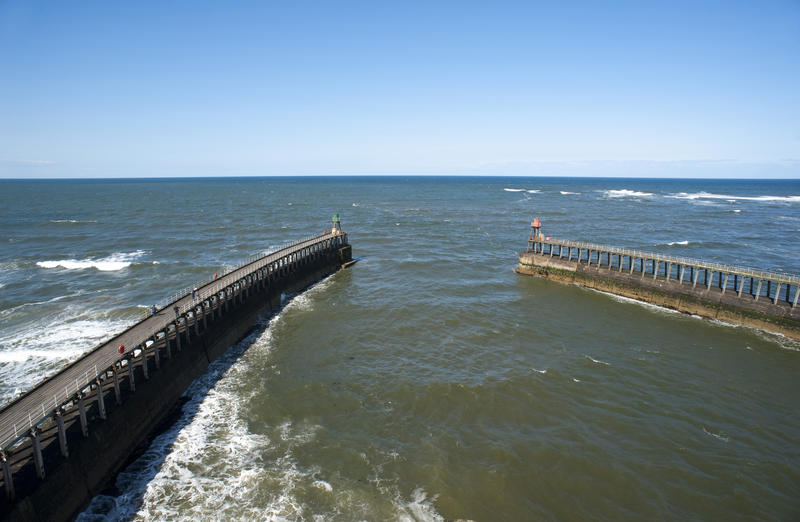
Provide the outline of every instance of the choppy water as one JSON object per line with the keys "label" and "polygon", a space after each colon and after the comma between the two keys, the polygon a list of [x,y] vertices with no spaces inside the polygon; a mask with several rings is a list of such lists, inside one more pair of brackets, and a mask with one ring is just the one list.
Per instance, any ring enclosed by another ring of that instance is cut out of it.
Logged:
{"label": "choppy water", "polygon": [[182,418],[118,478],[116,493],[97,497],[82,519],[125,519],[486,520],[797,519],[800,515],[800,345],[778,336],[694,318],[604,294],[512,273],[533,216],[541,217],[545,234],[800,274],[800,182],[512,178],[277,178],[273,179],[0,182],[0,401],[4,402],[134,320],[150,304],[253,253],[328,227],[331,214],[339,212],[360,262],[293,298],[251,338],[233,348],[191,387]]}

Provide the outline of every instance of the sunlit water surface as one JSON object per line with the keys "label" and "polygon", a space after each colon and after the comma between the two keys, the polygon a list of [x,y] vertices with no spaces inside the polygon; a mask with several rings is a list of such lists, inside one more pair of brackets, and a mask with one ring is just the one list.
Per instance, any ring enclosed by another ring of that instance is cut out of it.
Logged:
{"label": "sunlit water surface", "polygon": [[145,313],[149,305],[250,255],[329,227],[330,215],[339,211],[359,262],[299,295],[287,297],[283,310],[219,360],[189,388],[181,420],[154,440],[148,451],[117,478],[116,489],[95,498],[81,520],[126,519],[487,520],[686,520],[788,520],[800,517],[800,345],[779,336],[696,318],[588,290],[514,274],[518,251],[524,249],[531,217],[541,218],[545,234],[800,274],[800,182],[773,182],[525,178],[275,178],[271,179],[0,182],[0,402],[6,402]]}

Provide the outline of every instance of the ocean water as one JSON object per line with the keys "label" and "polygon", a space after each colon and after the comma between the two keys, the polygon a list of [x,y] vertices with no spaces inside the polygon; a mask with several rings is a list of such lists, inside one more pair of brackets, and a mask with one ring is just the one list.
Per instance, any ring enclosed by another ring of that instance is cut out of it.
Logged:
{"label": "ocean water", "polygon": [[736,181],[614,179],[356,177],[164,180],[0,181],[0,405],[137,319],[151,304],[242,259],[328,227],[332,213],[339,212],[359,263],[294,296],[287,296],[283,309],[220,359],[188,391],[181,417],[118,477],[115,488],[94,499],[81,520],[451,520],[796,520],[800,514],[800,345],[781,336],[684,315],[594,291],[514,274],[518,252],[525,249],[531,217],[539,217],[547,235],[800,274],[800,181]]}

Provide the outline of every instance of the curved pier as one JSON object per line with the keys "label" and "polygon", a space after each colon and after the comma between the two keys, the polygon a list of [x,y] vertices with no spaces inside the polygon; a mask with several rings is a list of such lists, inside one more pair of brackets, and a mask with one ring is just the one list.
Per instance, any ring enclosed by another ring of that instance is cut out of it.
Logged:
{"label": "curved pier", "polygon": [[176,407],[184,390],[212,361],[249,332],[258,319],[279,308],[281,293],[299,291],[351,261],[351,247],[335,216],[332,232],[297,241],[269,254],[255,257],[229,272],[176,295],[133,326],[99,346],[0,410],[0,497],[0,516],[20,520],[69,520],[115,476],[136,449]]}

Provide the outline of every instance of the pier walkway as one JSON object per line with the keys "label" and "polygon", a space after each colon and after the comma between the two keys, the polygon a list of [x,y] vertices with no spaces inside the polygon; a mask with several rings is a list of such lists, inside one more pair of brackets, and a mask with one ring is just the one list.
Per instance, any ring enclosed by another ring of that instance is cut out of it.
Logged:
{"label": "pier walkway", "polygon": [[800,277],[786,273],[763,270],[591,243],[557,239],[542,235],[540,219],[536,218],[532,221],[527,250],[520,254],[516,272],[579,285],[674,309],[682,312],[753,327],[781,334],[800,341],[800,313],[797,306],[800,295]]}
{"label": "pier walkway", "polygon": [[18,462],[21,454],[32,455],[39,478],[44,479],[40,432],[49,431],[49,443],[58,440],[63,457],[68,457],[65,429],[66,420],[73,424],[79,418],[84,438],[88,433],[86,410],[90,404],[101,420],[106,418],[104,395],[113,389],[117,404],[121,402],[120,381],[125,376],[131,392],[135,391],[134,368],[140,369],[139,374],[149,379],[148,372],[160,367],[163,358],[171,358],[171,349],[181,350],[181,336],[188,345],[192,336],[199,336],[201,326],[205,328],[208,315],[213,320],[238,302],[243,302],[252,291],[266,289],[273,280],[291,272],[297,267],[310,263],[348,245],[346,234],[334,228],[331,232],[294,242],[268,254],[252,257],[245,263],[197,287],[184,289],[147,317],[97,347],[0,410],[0,462],[3,471],[0,477],[9,500],[14,498],[12,463]]}
{"label": "pier walkway", "polygon": [[733,292],[739,297],[745,296],[757,301],[761,298],[768,299],[774,304],[784,302],[793,308],[797,306],[800,295],[800,278],[791,274],[765,271],[751,268],[708,262],[700,260],[582,242],[545,238],[540,236],[529,241],[528,251],[567,261],[573,261],[598,268],[603,267],[621,272],[636,273],[642,278],[651,277],[688,285],[695,289],[699,283],[707,289],[718,288],[723,295],[727,291]]}

